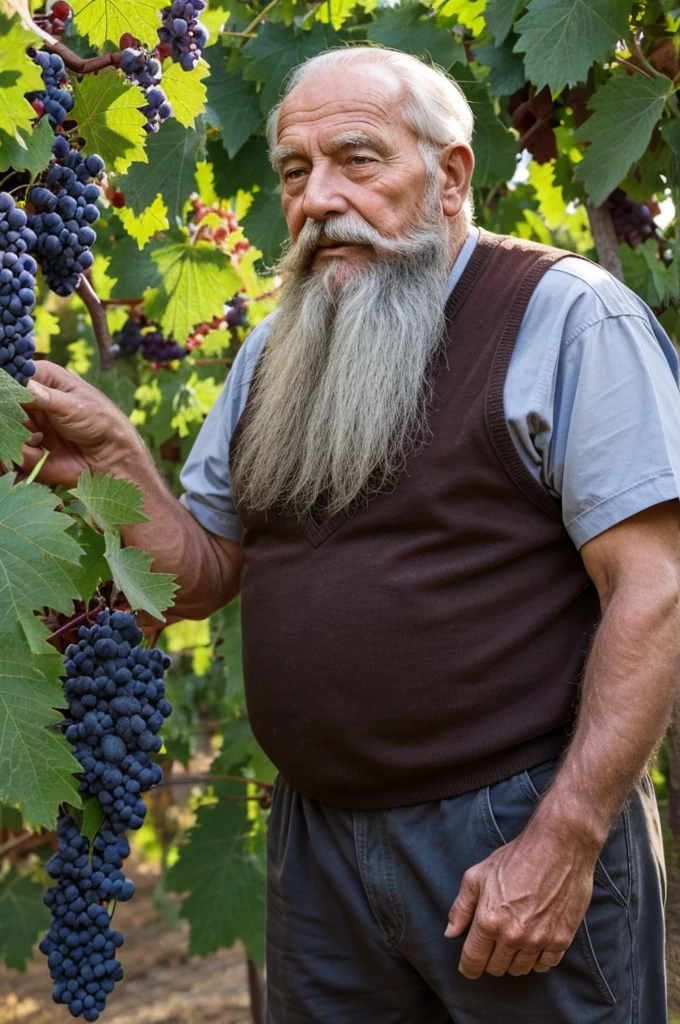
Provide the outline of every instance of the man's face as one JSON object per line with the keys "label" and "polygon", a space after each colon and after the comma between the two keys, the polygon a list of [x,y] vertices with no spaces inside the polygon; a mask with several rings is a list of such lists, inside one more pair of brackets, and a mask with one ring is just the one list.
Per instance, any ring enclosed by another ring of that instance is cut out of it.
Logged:
{"label": "man's face", "polygon": [[[318,221],[334,216],[363,221],[387,238],[398,238],[412,226],[423,206],[427,188],[427,172],[414,134],[403,122],[398,108],[402,89],[392,73],[383,67],[366,65],[311,74],[285,100],[278,120],[278,144],[273,154],[282,180],[282,205],[293,244],[308,219]],[[369,245],[327,245],[322,235],[313,263],[313,269],[325,268],[332,259],[342,277],[365,264],[374,255]]]}

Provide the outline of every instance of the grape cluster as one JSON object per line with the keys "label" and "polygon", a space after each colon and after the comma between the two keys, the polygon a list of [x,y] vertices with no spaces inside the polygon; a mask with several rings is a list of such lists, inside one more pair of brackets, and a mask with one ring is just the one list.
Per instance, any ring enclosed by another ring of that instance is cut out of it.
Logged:
{"label": "grape cluster", "polygon": [[74,98],[70,91],[64,88],[66,77],[66,68],[60,55],[42,50],[38,52],[31,46],[27,52],[30,57],[40,68],[45,87],[45,91],[28,93],[27,98],[40,118],[45,113],[52,127],[62,126],[74,105]]}
{"label": "grape cluster", "polygon": [[647,204],[639,204],[630,199],[622,189],[617,188],[609,196],[606,201],[606,205],[610,212],[618,240],[625,241],[632,248],[655,236],[655,227],[650,209]]}
{"label": "grape cluster", "polygon": [[158,752],[163,744],[157,732],[173,709],[165,697],[164,673],[171,661],[159,649],[145,649],[138,645],[143,636],[130,612],[101,612],[94,626],[79,628],[80,642],[67,648],[65,666],[67,676],[64,687],[69,707],[69,716],[64,723],[67,739],[74,747],[74,753],[83,770],[80,791],[84,797],[96,796],[114,834],[141,827],[147,811],[141,794],[162,782],[162,770],[148,755]]}
{"label": "grape cluster", "polygon": [[183,70],[190,71],[194,69],[201,57],[201,52],[208,42],[209,32],[199,20],[200,13],[206,8],[206,0],[173,0],[172,4],[161,12],[162,24],[158,31],[160,42],[169,46],[173,61],[179,63]]}
{"label": "grape cluster", "polygon": [[139,351],[143,341],[142,328],[147,323],[143,317],[140,321],[129,316],[122,329],[115,333],[113,339],[112,351],[116,358],[121,358],[134,355]]}
{"label": "grape cluster", "polygon": [[28,196],[37,212],[28,219],[29,226],[37,237],[36,254],[49,287],[60,296],[68,296],[73,293],[83,272],[93,265],[94,259],[90,250],[97,237],[92,225],[100,218],[96,202],[100,197],[100,188],[93,180],[100,176],[105,166],[100,156],[93,154],[85,158],[78,150],[71,148],[64,135],[58,136],[51,148],[55,158],[47,174],[43,185],[32,187]]}
{"label": "grape cluster", "polygon": [[59,37],[64,33],[67,23],[73,18],[73,13],[69,4],[64,0],[57,0],[50,9],[44,16],[34,15],[35,20],[52,35]]}
{"label": "grape cluster", "polygon": [[244,296],[238,292],[233,298],[225,303],[224,310],[227,325],[230,329],[234,328],[247,326],[247,303]]}
{"label": "grape cluster", "polygon": [[73,1017],[82,1015],[87,1022],[96,1021],[117,981],[123,980],[124,972],[115,952],[123,943],[123,935],[111,929],[111,917],[101,902],[112,898],[114,891],[122,902],[134,895],[134,884],[124,878],[121,868],[124,859],[130,852],[129,843],[106,828],[94,839],[91,852],[89,840],[81,835],[70,815],[62,814],[58,822],[58,851],[47,863],[48,874],[59,883],[46,891],[44,901],[52,913],[52,926],[38,948],[48,957],[48,966],[54,983],[53,1000],[59,1004],[67,1004]]}
{"label": "grape cluster", "polygon": [[27,225],[27,217],[23,210],[17,208],[13,198],[8,193],[0,192],[0,367],[24,386],[36,370],[32,357],[36,348],[32,335],[34,321],[31,315],[36,299],[35,291],[36,283],[34,275],[37,268],[35,261],[28,253],[35,247],[36,235]]}
{"label": "grape cluster", "polygon": [[145,94],[147,103],[140,110],[148,118],[144,128],[149,134],[157,132],[161,124],[173,116],[173,109],[160,85],[162,78],[162,69],[160,61],[153,56],[149,57],[145,51],[140,48],[128,47],[122,50],[120,67],[131,82],[141,87]]}
{"label": "grape cluster", "polygon": [[187,354],[187,350],[172,340],[165,339],[160,331],[154,330],[143,336],[141,350],[143,358],[155,364],[164,364],[174,360],[184,358]]}

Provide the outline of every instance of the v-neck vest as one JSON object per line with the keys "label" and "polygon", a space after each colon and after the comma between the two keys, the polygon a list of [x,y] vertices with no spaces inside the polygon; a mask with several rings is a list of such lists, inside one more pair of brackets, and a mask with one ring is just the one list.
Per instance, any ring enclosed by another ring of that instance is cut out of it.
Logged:
{"label": "v-neck vest", "polygon": [[[541,276],[567,252],[484,231],[446,306],[446,345],[433,377],[433,392],[428,408],[428,441],[409,460],[395,487],[324,522],[238,508],[244,526],[242,591],[243,664],[248,714],[255,737],[286,780],[304,795],[352,809],[388,808],[448,797],[487,785],[559,755],[566,745],[587,648],[600,616],[597,595],[562,521],[559,504],[527,470],[506,427],[503,400],[504,384],[517,335],[530,298]],[[232,439],[230,458],[238,458],[239,426]]]}

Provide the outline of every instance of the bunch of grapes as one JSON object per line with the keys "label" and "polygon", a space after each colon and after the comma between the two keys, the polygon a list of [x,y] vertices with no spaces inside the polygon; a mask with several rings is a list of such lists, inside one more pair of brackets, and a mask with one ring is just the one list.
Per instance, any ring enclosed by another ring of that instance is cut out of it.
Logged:
{"label": "bunch of grapes", "polygon": [[165,339],[159,330],[153,330],[142,337],[141,356],[155,365],[166,364],[173,360],[184,358],[187,354],[187,350],[170,339]]}
{"label": "bunch of grapes", "polygon": [[45,15],[34,15],[34,20],[51,35],[58,37],[62,36],[65,30],[67,23],[72,19],[73,15],[71,7],[63,0],[57,0]]}
{"label": "bunch of grapes", "polygon": [[149,754],[158,752],[163,744],[157,733],[172,709],[165,697],[164,673],[170,662],[160,650],[140,647],[142,634],[130,612],[101,613],[93,626],[79,628],[80,642],[67,648],[65,666],[67,676],[64,687],[69,707],[69,716],[64,723],[66,735],[83,770],[80,792],[85,796],[97,796],[114,834],[141,827],[147,809],[140,795],[163,780],[161,766],[151,761]]}
{"label": "bunch of grapes", "polygon": [[74,108],[74,98],[70,91],[64,88],[66,81],[66,70],[63,60],[59,55],[42,50],[37,52],[32,46],[26,52],[41,69],[42,76],[45,87],[44,91],[27,93],[26,97],[40,118],[46,113],[51,127],[59,127],[63,125],[69,112]]}
{"label": "bunch of grapes", "polygon": [[47,873],[59,883],[46,891],[44,901],[52,913],[52,925],[38,948],[47,956],[51,977],[54,981],[53,998],[55,1002],[68,1005],[72,1016],[82,1015],[86,1021],[96,1021],[117,981],[123,980],[124,971],[114,952],[123,944],[123,935],[111,929],[111,918],[102,903],[112,898],[127,901],[134,893],[134,883],[125,879],[121,867],[130,850],[127,839],[115,836],[109,829],[103,829],[92,844],[81,833],[70,816],[62,812],[57,827],[58,851],[47,863]]}
{"label": "bunch of grapes", "polygon": [[630,199],[622,189],[617,188],[608,197],[605,204],[610,211],[615,231],[619,241],[626,241],[632,249],[655,235],[655,227],[652,214],[647,204],[639,204]]}
{"label": "bunch of grapes", "polygon": [[147,118],[147,123],[143,126],[148,133],[156,133],[162,123],[174,115],[172,107],[159,83],[162,79],[162,69],[160,61],[153,56],[149,57],[144,49],[132,47],[132,37],[126,34],[121,39],[122,49],[120,67],[132,83],[141,87],[145,94],[147,102],[141,110]]}
{"label": "bunch of grapes", "polygon": [[35,275],[37,268],[35,261],[29,254],[36,244],[36,235],[27,225],[27,217],[23,210],[17,208],[13,198],[8,193],[0,192],[0,367],[25,386],[28,380],[36,371],[32,357],[36,348],[32,335],[34,321],[31,315],[36,301],[35,289],[36,285]]}
{"label": "bunch of grapes", "polygon": [[162,45],[170,46],[170,53],[174,62],[178,62],[184,71],[190,71],[194,69],[201,57],[201,52],[208,42],[209,32],[199,20],[200,13],[206,8],[206,0],[173,0],[172,4],[161,12],[163,26],[157,31]]}
{"label": "bunch of grapes", "polygon": [[122,329],[115,333],[113,339],[112,351],[116,358],[121,358],[134,355],[139,351],[143,341],[142,328],[148,324],[146,318],[136,319],[129,316]]}
{"label": "bunch of grapes", "polygon": [[79,642],[66,648],[64,689],[69,711],[62,726],[82,768],[80,791],[84,798],[97,797],[104,813],[102,827],[91,845],[68,815],[61,814],[58,825],[58,851],[47,864],[47,872],[58,884],[47,891],[44,899],[52,914],[52,927],[39,947],[46,956],[54,984],[53,999],[69,1006],[70,1014],[96,1021],[116,983],[123,978],[123,969],[114,952],[124,942],[120,933],[110,930],[111,919],[105,905],[112,899],[126,901],[134,896],[134,884],[124,876],[122,866],[131,849],[123,831],[141,827],[147,810],[140,795],[162,781],[162,769],[148,757],[161,748],[158,730],[173,708],[165,698],[164,674],[171,661],[160,651],[141,648],[142,633],[131,613],[102,611],[93,625],[79,628]]}
{"label": "bunch of grapes", "polygon": [[245,298],[241,293],[237,293],[232,299],[227,301],[224,308],[226,322],[229,328],[247,327],[247,303]]}
{"label": "bunch of grapes", "polygon": [[97,202],[100,197],[100,189],[93,179],[99,178],[105,166],[100,156],[94,154],[84,158],[78,150],[71,149],[64,135],[57,137],[52,147],[55,159],[48,171],[43,185],[32,187],[28,197],[37,212],[28,219],[29,226],[37,237],[36,253],[48,286],[60,296],[68,296],[73,293],[83,272],[93,265],[94,259],[90,250],[97,237],[92,226],[99,217]]}

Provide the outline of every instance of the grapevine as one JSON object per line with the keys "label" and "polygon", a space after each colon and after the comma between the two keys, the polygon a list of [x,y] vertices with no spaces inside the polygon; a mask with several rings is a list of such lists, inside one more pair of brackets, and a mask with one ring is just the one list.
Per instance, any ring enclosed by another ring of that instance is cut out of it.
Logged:
{"label": "grapevine", "polygon": [[78,629],[79,641],[66,648],[64,691],[69,710],[62,727],[82,769],[80,792],[86,798],[97,797],[105,818],[92,845],[65,811],[60,816],[58,827],[58,851],[46,868],[57,884],[46,892],[45,901],[53,915],[52,927],[39,947],[46,956],[54,984],[53,999],[69,1006],[70,1014],[96,1021],[117,981],[123,979],[123,969],[113,952],[124,942],[120,933],[112,931],[108,905],[111,900],[128,901],[134,894],[134,884],[123,876],[122,866],[131,849],[123,831],[141,828],[147,810],[141,794],[162,782],[163,771],[148,755],[161,749],[159,729],[173,709],[165,697],[164,673],[171,661],[160,650],[141,647],[142,633],[130,612],[103,610],[91,626],[83,625]]}
{"label": "grapevine", "polygon": [[615,230],[619,241],[625,241],[632,248],[655,236],[655,226],[649,204],[639,204],[630,199],[621,188],[617,188],[611,193],[606,202],[607,207],[610,211]]}
{"label": "grapevine", "polygon": [[184,71],[190,71],[194,69],[201,57],[201,52],[208,42],[209,36],[208,30],[200,23],[199,16],[206,6],[206,0],[173,0],[172,4],[162,11],[162,26],[158,32],[161,43],[169,46],[173,61],[178,62]]}
{"label": "grapevine", "polygon": [[27,96],[39,118],[46,113],[51,127],[60,127],[64,124],[69,112],[73,109],[74,101],[72,93],[65,88],[66,80],[66,69],[62,59],[57,53],[50,53],[44,50],[38,51],[30,47],[27,53],[41,69],[42,76],[46,91],[37,93],[29,93]]}
{"label": "grapevine", "polygon": [[133,46],[134,39],[129,33],[121,37],[121,54],[120,67],[130,81],[142,88],[146,98],[146,105],[141,109],[148,119],[143,128],[150,133],[156,133],[161,125],[173,115],[172,107],[160,84],[162,79],[162,65],[156,56],[149,56],[143,48]]}
{"label": "grapevine", "polygon": [[36,239],[34,232],[28,227],[25,213],[16,207],[13,199],[9,194],[2,192],[0,199],[0,366],[23,386],[36,371],[32,357],[36,348],[32,335],[34,321],[31,315],[36,299],[35,261],[28,253],[34,247]]}

